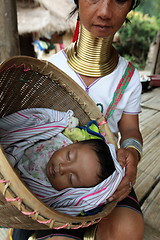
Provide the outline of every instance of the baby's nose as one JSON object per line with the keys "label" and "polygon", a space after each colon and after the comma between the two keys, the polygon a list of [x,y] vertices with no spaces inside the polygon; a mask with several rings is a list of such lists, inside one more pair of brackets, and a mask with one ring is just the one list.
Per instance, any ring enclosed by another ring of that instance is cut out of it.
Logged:
{"label": "baby's nose", "polygon": [[72,169],[71,164],[67,163],[60,163],[59,166],[59,172],[62,176],[63,175],[67,173],[71,172]]}

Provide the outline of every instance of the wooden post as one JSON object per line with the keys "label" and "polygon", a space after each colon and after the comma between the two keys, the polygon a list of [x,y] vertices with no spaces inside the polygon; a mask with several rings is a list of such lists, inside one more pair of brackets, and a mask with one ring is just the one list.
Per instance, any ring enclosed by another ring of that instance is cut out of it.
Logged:
{"label": "wooden post", "polygon": [[16,0],[0,0],[0,62],[1,62],[8,58],[12,56],[19,55],[20,55],[19,40],[18,32],[17,27],[17,17]]}
{"label": "wooden post", "polygon": [[160,30],[157,35],[157,36],[156,40],[157,44],[156,59],[154,69],[153,71],[155,72],[153,73],[159,75],[160,73]]}

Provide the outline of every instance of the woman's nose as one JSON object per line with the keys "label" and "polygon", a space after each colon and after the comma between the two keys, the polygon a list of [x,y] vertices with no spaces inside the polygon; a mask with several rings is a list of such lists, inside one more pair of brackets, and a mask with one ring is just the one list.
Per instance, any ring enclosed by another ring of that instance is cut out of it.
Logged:
{"label": "woman's nose", "polygon": [[101,0],[97,9],[97,15],[103,19],[110,19],[112,16],[113,6],[112,1],[114,0]]}

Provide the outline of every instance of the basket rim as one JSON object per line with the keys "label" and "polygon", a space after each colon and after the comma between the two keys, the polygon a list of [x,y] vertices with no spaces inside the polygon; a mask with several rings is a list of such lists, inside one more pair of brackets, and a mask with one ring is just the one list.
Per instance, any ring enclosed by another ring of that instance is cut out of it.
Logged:
{"label": "basket rim", "polygon": [[[6,187],[6,182],[0,182],[0,188],[3,193],[4,197],[8,195],[12,198],[14,194],[17,194],[17,198],[22,199],[21,204],[17,201],[11,202],[17,209],[22,209],[26,211],[30,205],[24,197],[22,196],[21,191],[27,193],[28,201],[33,200],[32,204],[35,206],[32,209],[35,214],[29,216],[34,220],[39,221],[44,225],[44,229],[49,228],[53,228],[56,221],[58,228],[73,228],[85,227],[89,225],[94,224],[99,221],[103,217],[109,214],[113,209],[116,206],[117,202],[113,202],[106,205],[103,211],[93,215],[89,216],[73,216],[61,213],[46,205],[32,193],[22,181],[9,162],[2,148],[0,148],[0,170],[4,181],[10,182],[10,186]],[[69,76],[52,64],[46,61],[26,56],[16,56],[8,59],[0,65],[0,73],[7,69],[13,66],[18,66],[19,64],[23,64],[28,67],[35,71],[39,71],[39,72],[52,78],[53,76],[53,72],[60,76],[57,80],[60,84],[66,88],[68,92],[74,96],[78,101],[80,101],[88,115],[92,115],[96,119],[99,124],[105,121],[105,119],[100,112],[97,106],[84,90],[75,83]],[[107,138],[109,135],[109,141],[117,147],[113,134],[110,130],[106,122],[100,126],[103,132],[107,132]],[[17,182],[15,183],[20,187],[16,190],[12,182]],[[69,225],[65,225],[60,224],[65,222]],[[10,188],[14,192],[15,193],[11,194]],[[92,107],[93,111],[90,111],[91,105]],[[7,168],[7,172],[3,170]],[[46,222],[50,219],[51,221]],[[77,96],[81,96],[80,98]],[[87,104],[84,103],[87,102]]]}

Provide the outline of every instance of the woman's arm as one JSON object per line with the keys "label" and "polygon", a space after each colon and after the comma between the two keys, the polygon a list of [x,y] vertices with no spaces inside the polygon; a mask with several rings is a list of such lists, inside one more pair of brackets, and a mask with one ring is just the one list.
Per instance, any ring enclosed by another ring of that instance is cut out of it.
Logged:
{"label": "woman's arm", "polygon": [[139,122],[138,115],[124,114],[123,113],[121,120],[119,122],[119,130],[121,134],[121,139],[120,143],[121,143],[126,139],[131,138],[133,138],[137,139],[142,145],[143,141],[142,136],[139,129]]}
{"label": "woman's arm", "polygon": [[[138,163],[140,159],[140,157],[139,152],[135,149],[131,147],[130,147],[126,149],[123,148],[118,150],[117,153],[117,159],[121,165],[121,166],[126,168],[126,172],[125,176],[116,191],[110,199],[109,197],[109,201],[116,199],[120,201],[125,198],[129,194],[130,190],[130,182],[134,185],[136,180],[137,168]],[[125,140],[131,138],[135,139],[141,143],[142,144],[143,143],[142,136],[139,129],[139,124],[138,115],[123,114],[121,119],[119,123],[119,129],[121,136],[120,144]]]}

